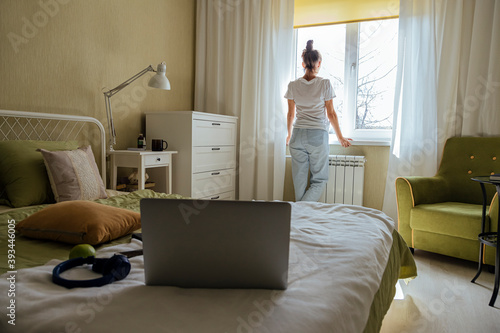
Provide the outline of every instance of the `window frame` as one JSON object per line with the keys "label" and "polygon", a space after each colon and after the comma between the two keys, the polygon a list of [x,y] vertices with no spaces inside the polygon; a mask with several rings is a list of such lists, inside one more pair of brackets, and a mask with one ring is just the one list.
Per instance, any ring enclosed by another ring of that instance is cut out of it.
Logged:
{"label": "window frame", "polygon": [[[346,25],[346,30],[344,72],[344,92],[343,101],[344,105],[343,110],[342,119],[339,125],[342,131],[344,137],[353,139],[353,144],[374,145],[386,146],[390,144],[392,137],[392,129],[355,129],[357,110],[358,77],[360,34],[359,32],[360,24],[365,21],[350,23],[341,23]],[[294,40],[295,50],[294,54],[298,53],[298,30],[302,27],[294,28]],[[298,79],[299,76],[298,67],[298,57],[294,57],[294,67],[292,71]],[[329,132],[330,144],[339,144],[335,134]],[[321,68],[319,75],[321,77]]]}

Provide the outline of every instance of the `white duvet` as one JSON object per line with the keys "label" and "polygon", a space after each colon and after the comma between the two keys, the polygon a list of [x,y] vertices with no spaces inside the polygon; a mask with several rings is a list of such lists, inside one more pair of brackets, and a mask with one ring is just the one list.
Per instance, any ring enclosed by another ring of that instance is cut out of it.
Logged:
{"label": "white duvet", "polygon": [[[374,295],[377,291],[387,263],[392,242],[393,221],[379,211],[362,207],[313,203],[293,203],[292,208],[292,223],[288,290],[283,291],[261,290],[230,290],[184,289],[173,287],[144,286],[143,257],[131,257],[132,271],[126,279],[100,288],[76,288],[70,290],[51,283],[52,268],[61,261],[53,260],[43,266],[16,271],[15,298],[8,296],[11,285],[8,280],[9,273],[2,275],[0,282],[0,332],[226,332],[274,332],[362,332],[365,327]],[[142,243],[133,239],[131,243],[104,249],[98,253],[98,257],[108,257],[116,252],[142,248]],[[15,326],[8,323],[9,301],[15,299]],[[89,270],[80,268],[69,271],[69,278],[90,274]]]}

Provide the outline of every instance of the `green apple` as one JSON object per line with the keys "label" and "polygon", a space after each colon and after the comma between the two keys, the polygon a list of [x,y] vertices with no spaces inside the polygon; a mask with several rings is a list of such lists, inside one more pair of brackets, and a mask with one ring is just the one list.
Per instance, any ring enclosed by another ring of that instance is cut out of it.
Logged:
{"label": "green apple", "polygon": [[69,259],[77,258],[80,257],[84,258],[92,256],[95,256],[95,251],[94,247],[88,244],[78,244],[71,249],[69,255]]}

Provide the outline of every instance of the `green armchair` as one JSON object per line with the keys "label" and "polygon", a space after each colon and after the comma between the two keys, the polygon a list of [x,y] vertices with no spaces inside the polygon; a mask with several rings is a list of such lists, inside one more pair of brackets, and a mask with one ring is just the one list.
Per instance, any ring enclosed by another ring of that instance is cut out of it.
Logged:
{"label": "green armchair", "polygon": [[[472,177],[489,175],[493,173],[500,173],[500,137],[458,137],[448,139],[445,145],[441,163],[437,174],[433,177],[400,177],[396,179],[396,186],[398,217],[398,231],[410,247],[477,262],[479,258],[479,246],[478,235],[481,231],[482,205],[482,193],[480,184],[471,180]],[[487,194],[487,202],[486,231],[497,231],[498,201],[495,187],[490,185],[485,185]],[[483,258],[483,263],[495,265],[495,253],[494,248],[487,246]]]}

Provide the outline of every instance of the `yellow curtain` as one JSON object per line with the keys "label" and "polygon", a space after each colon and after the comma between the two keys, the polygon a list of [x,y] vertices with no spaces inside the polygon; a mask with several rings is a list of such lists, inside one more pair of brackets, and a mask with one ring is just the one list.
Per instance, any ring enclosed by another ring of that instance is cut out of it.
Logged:
{"label": "yellow curtain", "polygon": [[397,18],[399,15],[399,0],[295,0],[294,24],[294,28],[330,24],[347,23],[388,18]]}

